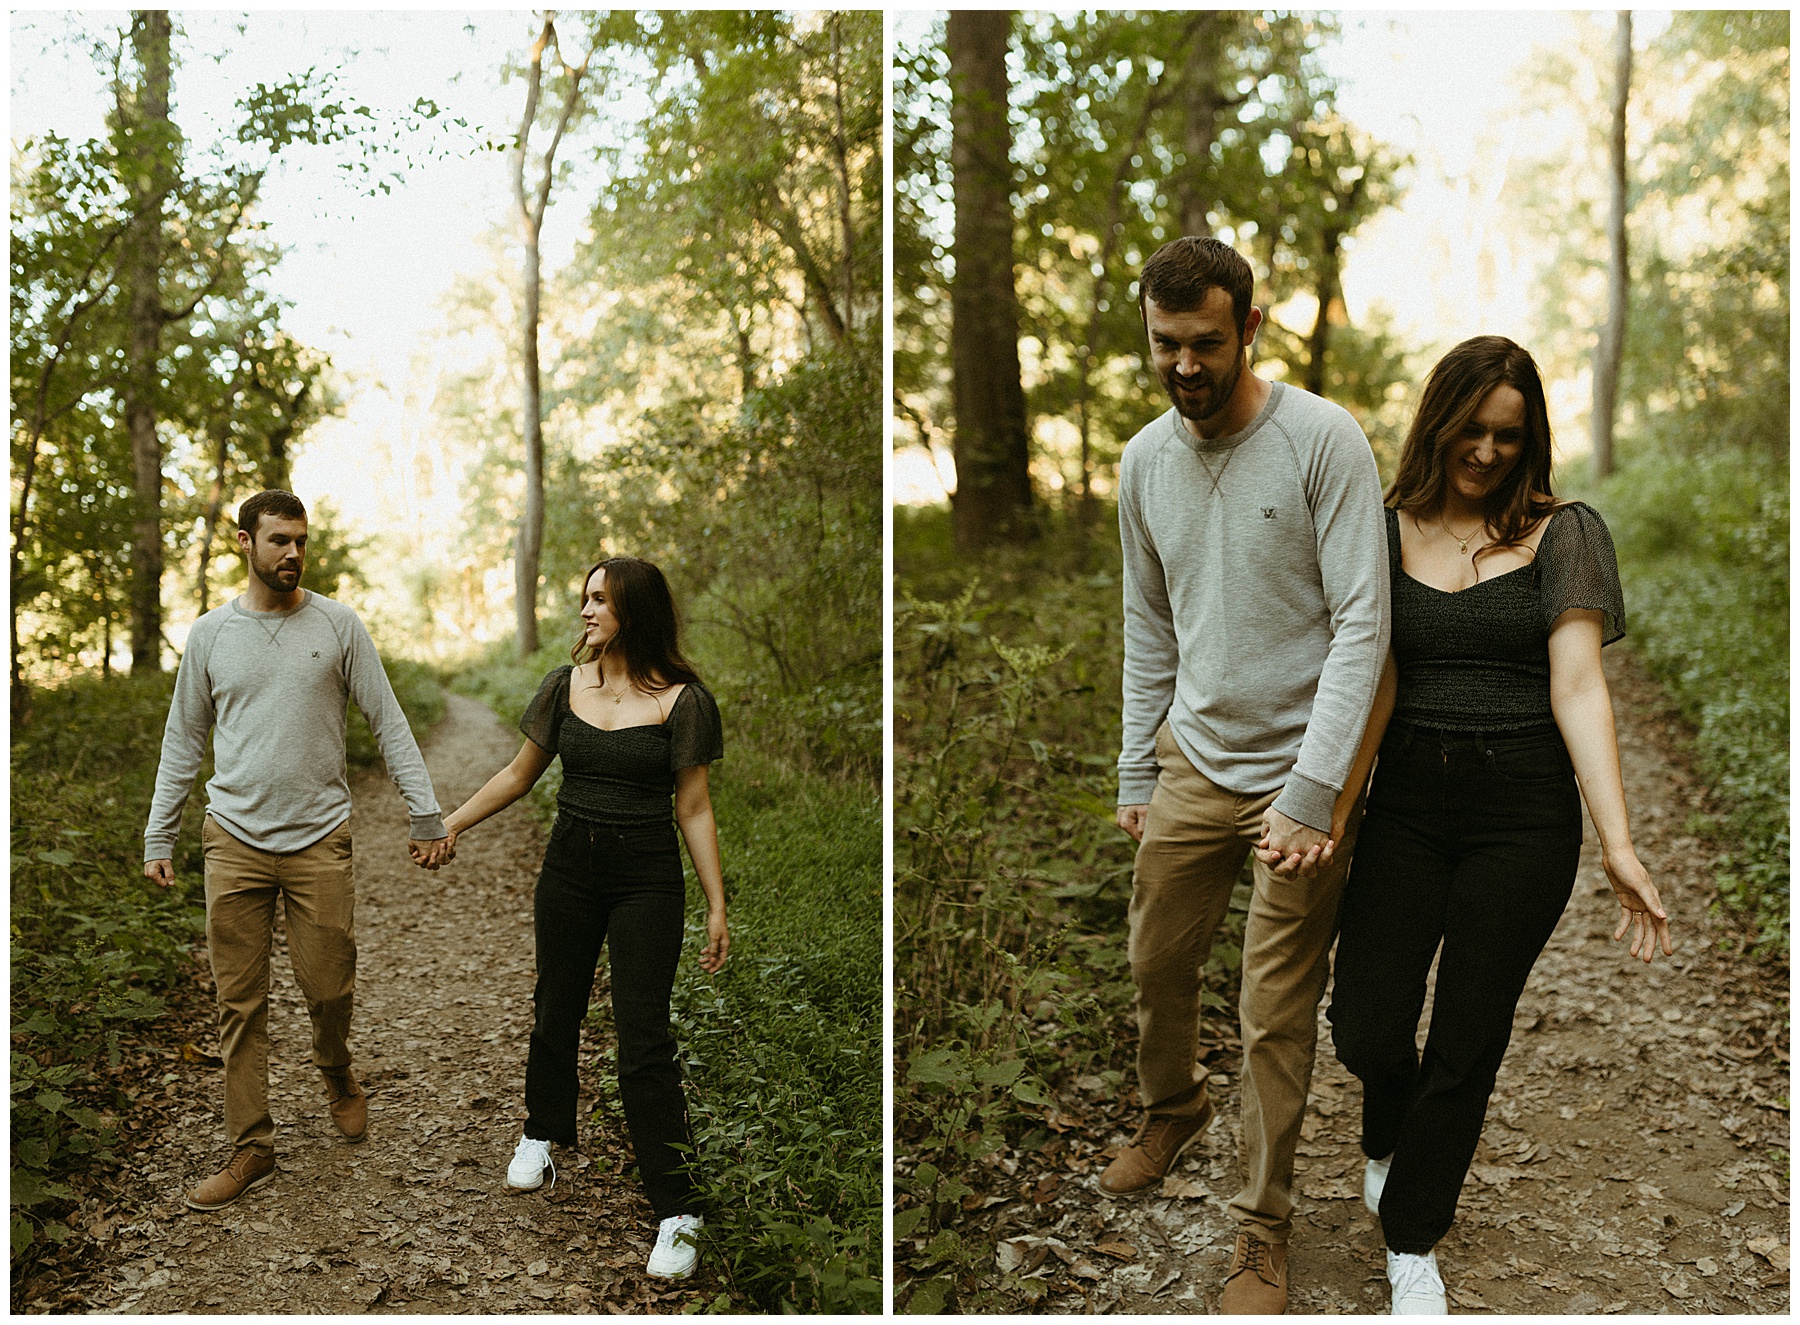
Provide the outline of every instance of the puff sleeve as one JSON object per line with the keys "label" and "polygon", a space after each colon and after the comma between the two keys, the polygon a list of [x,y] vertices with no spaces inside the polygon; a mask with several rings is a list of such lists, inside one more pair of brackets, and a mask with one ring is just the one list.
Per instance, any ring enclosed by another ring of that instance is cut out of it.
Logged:
{"label": "puff sleeve", "polygon": [[546,676],[527,708],[519,723],[520,731],[535,744],[553,755],[558,751],[558,738],[563,715],[569,711],[568,695],[572,666],[565,665],[554,670]]}
{"label": "puff sleeve", "polygon": [[721,714],[715,699],[704,685],[696,681],[687,684],[669,716],[671,773],[687,767],[711,763],[723,757]]}
{"label": "puff sleeve", "polygon": [[1553,515],[1538,549],[1537,560],[1544,629],[1549,633],[1564,612],[1574,609],[1598,610],[1603,614],[1602,645],[1612,643],[1626,634],[1623,596],[1613,542],[1602,518],[1591,508],[1577,501],[1562,508]]}

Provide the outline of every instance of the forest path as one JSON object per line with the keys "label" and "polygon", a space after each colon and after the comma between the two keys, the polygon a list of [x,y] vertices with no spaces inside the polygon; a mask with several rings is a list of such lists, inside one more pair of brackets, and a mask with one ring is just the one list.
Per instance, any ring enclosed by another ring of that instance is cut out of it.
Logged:
{"label": "forest path", "polygon": [[[1786,1313],[1788,1309],[1788,1058],[1783,977],[1720,951],[1705,911],[1712,896],[1705,849],[1685,828],[1701,797],[1672,748],[1673,720],[1632,654],[1606,650],[1635,843],[1671,914],[1678,951],[1646,968],[1610,938],[1618,916],[1589,824],[1574,896],[1526,991],[1455,1227],[1438,1249],[1453,1313]],[[1068,1126],[1057,1141],[1023,1162],[996,1194],[1017,1183],[1018,1198],[992,1209],[1000,1269],[1049,1274],[1042,1311],[1212,1313],[1236,1231],[1223,1212],[1239,1174],[1236,1037],[1220,1053],[1213,1081],[1222,1119],[1159,1192],[1130,1202],[1108,1199],[1094,1185],[1109,1143],[1124,1144],[1136,1119],[1106,1102],[1113,1089],[1097,1077],[1077,1082],[1089,1099],[1065,1102]],[[1379,1225],[1361,1204],[1360,1085],[1336,1060],[1321,1009],[1316,1076],[1299,1152],[1290,1312],[1385,1315],[1389,1297]]]}
{"label": "forest path", "polygon": [[[334,1130],[310,1055],[309,1021],[281,940],[272,962],[270,1087],[280,1171],[277,1178],[216,1213],[189,1211],[180,1192],[223,1162],[222,1073],[215,1060],[177,1062],[166,1089],[187,1102],[160,1139],[135,1153],[119,1181],[132,1222],[110,1230],[84,1303],[88,1310],[155,1313],[477,1313],[677,1310],[710,1283],[704,1256],[697,1276],[675,1287],[641,1274],[657,1225],[628,1168],[631,1154],[613,1103],[578,1157],[559,1150],[556,1186],[522,1194],[505,1187],[505,1170],[519,1136],[534,967],[531,897],[544,836],[523,806],[514,806],[463,839],[455,863],[433,874],[413,867],[405,852],[408,823],[402,798],[379,768],[352,777],[359,959],[352,1051],[370,1100],[368,1137],[350,1146]],[[455,694],[423,748],[441,805],[455,807],[514,756],[521,739],[478,702]],[[609,1040],[584,1039],[584,1084]],[[192,1043],[217,1050],[211,1017],[193,1027]],[[595,998],[604,1003],[605,963]]]}

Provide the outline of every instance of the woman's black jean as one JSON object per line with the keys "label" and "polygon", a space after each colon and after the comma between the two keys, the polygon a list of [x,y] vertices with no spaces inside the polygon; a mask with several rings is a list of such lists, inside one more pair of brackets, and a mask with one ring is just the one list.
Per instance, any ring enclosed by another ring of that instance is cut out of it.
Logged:
{"label": "woman's black jean", "polygon": [[670,998],[684,934],[684,882],[673,822],[607,825],[564,816],[557,818],[535,891],[535,924],[538,977],[534,996],[535,1014],[526,1075],[527,1137],[573,1146],[577,1141],[578,1045],[603,942],[609,953],[620,1096],[642,1181],[658,1219],[698,1211],[682,1148],[691,1145],[688,1118],[670,1022]]}
{"label": "woman's black jean", "polygon": [[[1344,895],[1329,1019],[1338,1057],[1364,1084],[1362,1149],[1371,1158],[1394,1156],[1379,1207],[1386,1244],[1394,1252],[1426,1254],[1449,1230],[1511,1032],[1513,1014],[1532,967],[1571,897],[1582,837],[1582,807],[1566,747],[1553,725],[1523,733],[1461,733],[1394,723],[1385,736]],[[1415,1047],[1428,972],[1441,943],[1430,1028],[1422,1062]]]}

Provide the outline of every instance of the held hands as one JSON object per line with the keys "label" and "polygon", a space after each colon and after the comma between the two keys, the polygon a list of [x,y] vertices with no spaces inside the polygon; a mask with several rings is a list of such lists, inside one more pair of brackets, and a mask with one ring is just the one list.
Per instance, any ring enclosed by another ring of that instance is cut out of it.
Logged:
{"label": "held hands", "polygon": [[1295,821],[1272,807],[1264,811],[1262,836],[1255,847],[1256,857],[1277,876],[1286,880],[1310,878],[1331,864],[1336,844],[1343,830],[1335,821],[1330,835]]}
{"label": "held hands", "polygon": [[1666,913],[1657,890],[1630,846],[1616,854],[1608,853],[1603,858],[1603,867],[1621,909],[1621,918],[1613,940],[1623,940],[1629,929],[1631,933],[1629,952],[1646,963],[1651,963],[1658,945],[1666,956],[1674,952]]}
{"label": "held hands", "polygon": [[451,831],[445,838],[431,840],[408,839],[408,852],[413,862],[424,869],[434,871],[454,859],[457,833]]}
{"label": "held hands", "polygon": [[700,956],[700,967],[708,974],[716,973],[724,966],[729,951],[730,943],[725,912],[722,908],[709,909],[707,925],[708,941]]}

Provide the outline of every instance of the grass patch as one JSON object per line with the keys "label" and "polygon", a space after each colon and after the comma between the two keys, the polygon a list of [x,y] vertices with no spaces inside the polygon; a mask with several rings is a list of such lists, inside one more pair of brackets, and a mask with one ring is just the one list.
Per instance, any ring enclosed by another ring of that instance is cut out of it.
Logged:
{"label": "grass patch", "polygon": [[[65,1219],[94,1173],[118,1162],[121,1131],[133,1109],[119,1072],[126,1058],[146,1048],[147,1026],[164,1013],[193,946],[203,935],[202,784],[213,772],[208,758],[186,807],[174,857],[176,883],[165,892],[143,877],[143,838],[174,680],[173,673],[148,677],[82,678],[34,694],[31,720],[13,731],[11,749],[11,1241],[15,1288],[35,1255],[72,1237]],[[388,667],[416,732],[442,711],[442,699],[430,669],[402,663]],[[353,709],[352,764],[377,758],[366,724]]]}
{"label": "grass patch", "polygon": [[[974,571],[951,551],[947,511],[896,511],[895,782],[896,1293],[908,1313],[1014,1311],[1044,1295],[1045,1281],[996,1272],[991,1247],[973,1228],[963,1202],[1005,1187],[993,1159],[1021,1160],[1053,1140],[1051,1112],[1101,1131],[1112,1123],[1089,1113],[1075,1082],[1090,1075],[1106,1082],[1115,1101],[1125,1094],[1135,1037],[1125,939],[1134,846],[1115,823],[1121,649],[1121,586],[1118,548],[1106,513],[1092,530],[1057,520],[1032,548],[995,550]],[[1206,968],[1205,1001],[1225,1010],[1234,996],[1247,891],[1241,889]],[[1229,1036],[1235,1020],[1227,1012],[1203,1027],[1204,1036]]]}
{"label": "grass patch", "polygon": [[[732,1290],[707,1305],[713,1311],[879,1312],[881,1308],[882,1000],[881,815],[875,783],[802,771],[755,743],[757,701],[721,688],[727,754],[712,770],[711,784],[724,864],[733,947],[725,970],[709,978],[695,960],[705,940],[705,901],[696,881],[689,886],[688,939],[672,1000],[707,1214],[706,1250],[725,1266]],[[455,688],[483,699],[508,724],[517,720],[545,673],[567,658],[548,648],[526,662],[498,656],[456,678]],[[553,814],[560,762],[540,781],[531,798],[545,823]]]}
{"label": "grass patch", "polygon": [[1602,485],[1586,484],[1615,537],[1626,594],[1627,621],[1634,647],[1695,730],[1694,761],[1710,792],[1713,812],[1693,825],[1714,840],[1730,844],[1715,870],[1719,906],[1753,931],[1751,947],[1760,957],[1786,954],[1790,895],[1788,466],[1776,456],[1724,448],[1692,456],[1655,452],[1632,457]]}

